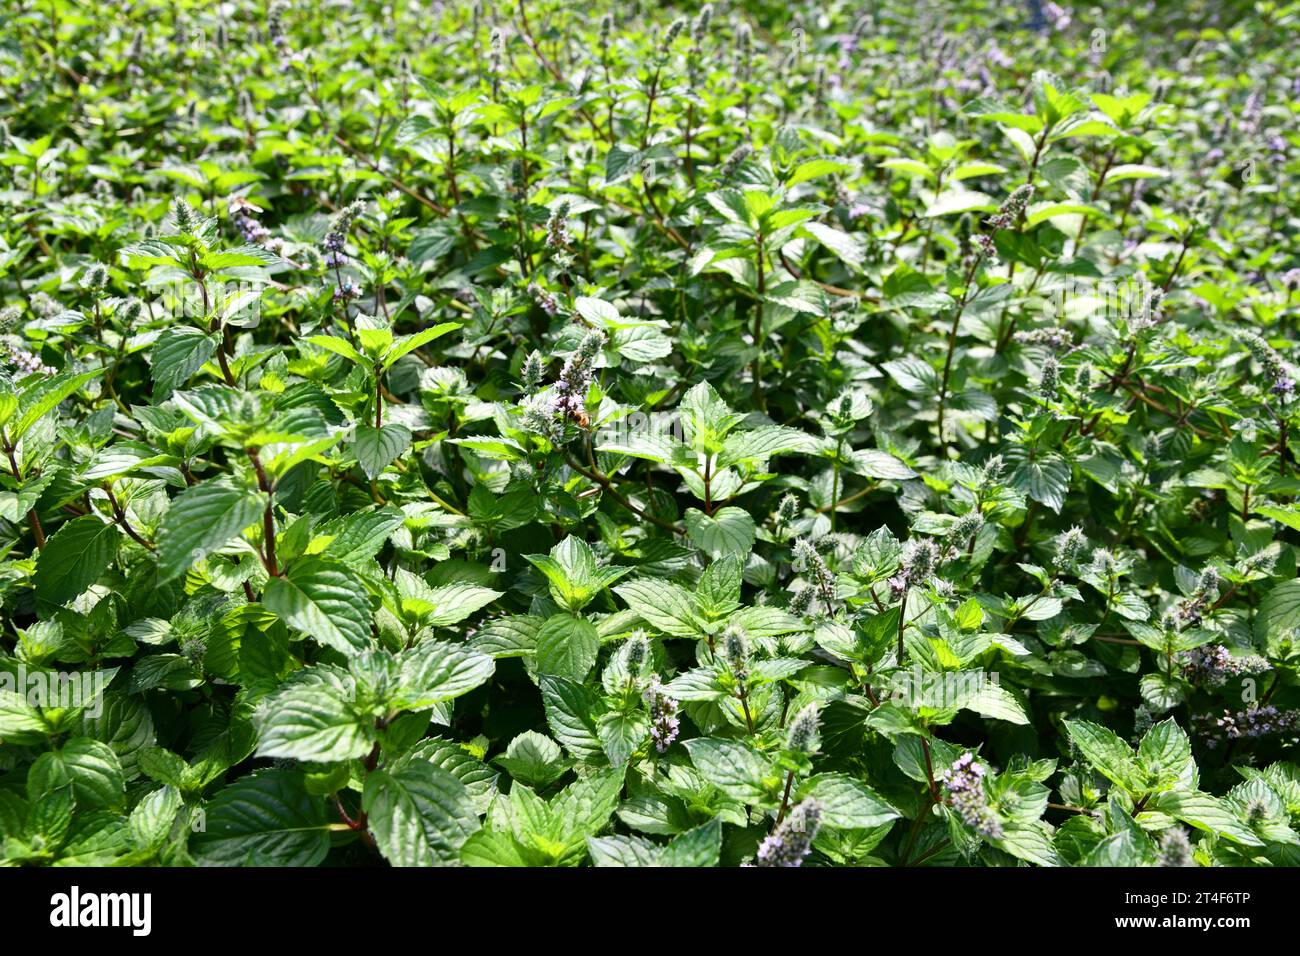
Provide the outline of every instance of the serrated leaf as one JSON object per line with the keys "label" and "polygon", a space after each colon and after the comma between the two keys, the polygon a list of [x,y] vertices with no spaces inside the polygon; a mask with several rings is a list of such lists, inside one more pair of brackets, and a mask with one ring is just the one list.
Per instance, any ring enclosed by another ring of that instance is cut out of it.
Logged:
{"label": "serrated leaf", "polygon": [[567,678],[574,681],[582,681],[594,665],[600,648],[600,637],[593,625],[577,615],[562,613],[548,618],[536,635],[535,665],[538,673]]}
{"label": "serrated leaf", "polygon": [[1136,764],[1132,749],[1112,731],[1098,724],[1081,720],[1065,720],[1064,725],[1068,735],[1094,768],[1104,776],[1133,793],[1143,789],[1144,783],[1143,776]]}
{"label": "serrated leaf", "polygon": [[310,557],[291,567],[286,575],[270,579],[263,597],[264,604],[293,628],[329,647],[346,654],[364,649],[371,644],[371,619],[369,598],[360,577],[344,563],[321,557]]}
{"label": "serrated leaf", "polygon": [[352,451],[366,476],[372,480],[382,473],[386,467],[407,451],[411,447],[412,433],[403,425],[391,423],[383,425],[379,430],[369,425],[361,425],[357,426],[352,446]]}
{"label": "serrated leaf", "polygon": [[731,796],[747,804],[755,803],[763,799],[765,792],[762,781],[769,770],[769,761],[751,747],[739,741],[723,738],[696,738],[685,742],[693,765],[706,780]]}
{"label": "serrated leaf", "polygon": [[120,810],[124,807],[126,781],[118,757],[106,743],[82,737],[69,740],[59,748],[42,754],[32,764],[27,774],[27,789],[29,800],[37,801],[45,795],[64,788],[71,788],[77,807],[83,810]]}
{"label": "serrated leaf", "polygon": [[449,773],[428,763],[413,761],[390,773],[379,769],[367,776],[362,806],[367,815],[367,824],[379,850],[394,867],[421,867],[454,865],[459,862],[461,846],[481,826],[473,800],[466,786]]}
{"label": "serrated leaf", "polygon": [[419,710],[461,696],[486,682],[495,671],[495,661],[489,656],[464,645],[427,640],[399,656],[401,689],[393,703],[399,702],[408,709]]}
{"label": "serrated leaf", "polygon": [[313,796],[306,791],[301,772],[285,769],[264,769],[243,777],[221,790],[206,808],[203,830],[190,838],[191,849],[201,861],[223,866],[316,866],[324,859],[329,849],[329,834],[323,798]]}
{"label": "serrated leaf", "polygon": [[164,332],[156,342],[151,354],[151,374],[154,384],[153,397],[155,402],[166,399],[174,390],[181,387],[212,358],[219,343],[219,336],[206,334],[192,327],[178,326]]}
{"label": "serrated leaf", "polygon": [[288,758],[321,763],[360,757],[370,751],[373,741],[373,719],[353,709],[355,684],[347,674],[327,665],[320,665],[297,673],[260,704],[254,718],[258,733],[257,753],[263,757]]}
{"label": "serrated leaf", "polygon": [[165,582],[189,570],[199,561],[224,547],[260,518],[266,503],[264,497],[220,479],[200,483],[188,488],[173,500],[160,526],[157,544],[160,578]]}
{"label": "serrated leaf", "polygon": [[593,693],[579,683],[561,677],[544,675],[539,680],[547,721],[552,733],[562,746],[577,758],[586,759],[603,754],[603,746],[596,731],[594,714],[595,700]]}
{"label": "serrated leaf", "polygon": [[116,554],[120,533],[116,526],[90,514],[70,521],[49,538],[45,548],[39,552],[33,582],[40,601],[62,606],[85,592],[107,569]]}
{"label": "serrated leaf", "polygon": [[90,381],[99,376],[100,370],[77,373],[65,371],[43,379],[36,384],[25,389],[20,395],[14,425],[5,429],[8,441],[15,445],[38,421]]}
{"label": "serrated leaf", "polygon": [[711,516],[695,508],[688,509],[685,515],[685,522],[688,533],[693,543],[712,558],[717,559],[727,555],[739,556],[749,554],[757,533],[754,521],[749,513],[737,507],[729,506],[721,509]]}
{"label": "serrated leaf", "polygon": [[653,627],[671,636],[682,637],[694,637],[700,635],[700,623],[695,611],[695,604],[689,593],[678,585],[652,578],[639,578],[619,585],[613,589],[640,617]]}
{"label": "serrated leaf", "polygon": [[878,826],[898,818],[902,815],[865,784],[846,774],[840,773],[823,773],[808,778],[799,788],[799,798],[813,797],[823,806],[823,824],[830,827],[864,829]]}

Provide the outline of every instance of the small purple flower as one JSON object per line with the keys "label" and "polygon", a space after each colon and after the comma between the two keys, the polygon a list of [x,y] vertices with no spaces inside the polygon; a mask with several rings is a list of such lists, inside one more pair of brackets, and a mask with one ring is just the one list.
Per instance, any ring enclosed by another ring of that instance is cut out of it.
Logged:
{"label": "small purple flower", "polygon": [[279,51],[284,52],[289,45],[289,41],[283,30],[282,18],[290,5],[284,0],[277,0],[269,7],[267,25],[267,34],[272,45]]}
{"label": "small purple flower", "polygon": [[55,370],[49,367],[37,356],[21,348],[6,344],[0,347],[3,352],[3,362],[22,375],[40,374],[47,375],[53,375]]}
{"label": "small purple flower", "polygon": [[763,840],[757,852],[757,866],[762,867],[800,867],[811,850],[812,844],[820,828],[823,810],[821,805],[813,798],[807,798],[792,809],[788,817],[767,837]]}
{"label": "small purple flower", "polygon": [[924,584],[932,575],[938,566],[941,556],[935,543],[931,539],[918,538],[907,542],[903,548],[899,572],[889,581],[891,588],[898,594],[910,587]]}
{"label": "small purple flower", "polygon": [[561,307],[558,299],[551,293],[535,283],[529,283],[527,290],[539,307],[549,316],[554,317],[560,312]]}
{"label": "small purple flower", "polygon": [[984,785],[985,768],[975,761],[975,755],[968,751],[960,756],[950,768],[939,774],[949,801],[964,822],[982,836],[995,839],[1003,834],[1001,824],[989,806]]}
{"label": "small purple flower", "polygon": [[1274,349],[1258,334],[1246,331],[1238,333],[1238,337],[1262,368],[1270,381],[1270,390],[1281,399],[1289,400],[1295,392],[1295,382],[1287,366],[1278,352]]}
{"label": "small purple flower", "polygon": [[837,588],[835,576],[815,546],[806,538],[800,538],[793,544],[792,553],[796,566],[805,571],[812,580],[829,613],[837,598]]}
{"label": "small purple flower", "polygon": [[1043,13],[1048,19],[1053,30],[1062,31],[1068,28],[1072,24],[1073,20],[1071,12],[1050,0],[1042,6]]}
{"label": "small purple flower", "polygon": [[561,414],[585,427],[588,423],[585,409],[586,397],[594,376],[594,362],[604,345],[606,336],[597,330],[590,330],[582,339],[577,350],[567,358],[554,388],[553,409],[555,413]]}
{"label": "small purple flower", "polygon": [[1158,858],[1160,867],[1185,867],[1195,865],[1192,854],[1192,846],[1183,827],[1174,827],[1164,832],[1160,838]]}
{"label": "small purple flower", "polygon": [[1035,192],[1035,187],[1031,184],[1023,184],[1013,191],[1000,207],[998,212],[986,219],[986,223],[993,229],[1009,229],[1015,227]]}
{"label": "small purple flower", "polygon": [[644,696],[649,706],[651,721],[651,737],[659,753],[664,753],[677,738],[679,731],[678,703],[656,679],[646,691]]}
{"label": "small purple flower", "polygon": [[1266,736],[1291,732],[1300,728],[1300,710],[1283,711],[1271,704],[1251,706],[1235,712],[1225,712],[1223,716],[1215,719],[1202,719],[1199,729],[1208,747],[1214,748],[1220,740],[1255,739]]}
{"label": "small purple flower", "polygon": [[802,618],[808,615],[811,609],[813,601],[816,595],[816,589],[811,586],[804,586],[794,591],[789,601],[788,607],[789,613],[798,618]]}
{"label": "small purple flower", "polygon": [[569,204],[568,200],[561,200],[555,206],[547,223],[547,231],[546,244],[548,248],[557,249],[567,248],[572,240],[568,222],[568,214]]}
{"label": "small purple flower", "polygon": [[1194,649],[1183,655],[1183,673],[1186,678],[1196,684],[1219,686],[1240,675],[1260,673],[1270,670],[1271,666],[1267,660],[1256,655],[1233,657],[1225,646],[1220,644],[1208,644]]}
{"label": "small purple flower", "polygon": [[1044,327],[1015,333],[1014,338],[1019,344],[1043,346],[1055,352],[1063,350],[1073,344],[1073,336],[1069,329],[1057,327]]}
{"label": "small purple flower", "polygon": [[258,221],[256,216],[261,212],[260,208],[243,197],[235,197],[229,203],[229,213],[231,221],[239,232],[244,241],[252,245],[263,245],[270,239],[270,231]]}
{"label": "small purple flower", "polygon": [[329,231],[322,241],[322,245],[327,254],[337,254],[337,262],[347,261],[344,252],[348,233],[353,223],[360,215],[364,208],[364,204],[360,201],[355,201],[342,209],[337,213],[331,224]]}
{"label": "small purple flower", "polygon": [[815,753],[820,744],[819,727],[819,707],[814,702],[801,709],[791,721],[787,733],[786,746],[788,750],[804,753]]}

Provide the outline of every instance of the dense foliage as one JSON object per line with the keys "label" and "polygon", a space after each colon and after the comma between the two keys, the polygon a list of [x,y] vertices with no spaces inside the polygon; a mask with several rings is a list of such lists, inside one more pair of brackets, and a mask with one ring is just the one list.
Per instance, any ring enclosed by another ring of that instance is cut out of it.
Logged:
{"label": "dense foliage", "polygon": [[734,2],[674,11],[650,3],[234,3],[7,1],[0,6],[0,299],[4,371],[0,399],[0,859],[10,864],[779,865],[1293,865],[1300,861],[1300,767],[1286,759],[1300,736],[1296,320],[1300,299],[1296,3],[1100,5]]}

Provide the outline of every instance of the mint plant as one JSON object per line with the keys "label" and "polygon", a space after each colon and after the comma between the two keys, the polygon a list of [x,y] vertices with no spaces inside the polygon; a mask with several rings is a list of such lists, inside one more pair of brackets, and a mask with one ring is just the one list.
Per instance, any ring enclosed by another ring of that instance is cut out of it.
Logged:
{"label": "mint plant", "polygon": [[95,14],[52,0],[6,16],[0,65],[0,745],[0,863],[29,866],[1292,866],[1300,864],[1300,529],[1295,346],[1300,305],[1294,3],[1086,6],[889,3],[708,4],[677,16],[645,4],[179,5],[146,2]]}

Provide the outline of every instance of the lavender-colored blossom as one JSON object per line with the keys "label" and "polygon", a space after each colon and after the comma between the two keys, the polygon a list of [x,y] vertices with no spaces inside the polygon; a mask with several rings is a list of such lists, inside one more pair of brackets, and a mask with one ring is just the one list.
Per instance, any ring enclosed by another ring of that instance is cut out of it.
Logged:
{"label": "lavender-colored blossom", "polygon": [[526,358],[521,369],[521,378],[525,392],[530,394],[535,391],[540,384],[545,373],[545,364],[540,352],[534,349]]}
{"label": "lavender-colored blossom", "polygon": [[1180,827],[1173,827],[1162,834],[1159,842],[1158,859],[1160,867],[1185,867],[1194,865],[1192,846],[1184,829]]}
{"label": "lavender-colored blossom", "polygon": [[355,201],[342,209],[336,214],[322,243],[326,253],[336,253],[341,255],[344,251],[348,232],[354,222],[364,209],[364,203]]}
{"label": "lavender-colored blossom", "polygon": [[739,681],[744,681],[748,674],[748,666],[750,650],[747,635],[743,628],[733,623],[727,626],[721,637],[721,648],[722,656],[733,675]]}
{"label": "lavender-colored blossom", "polygon": [[792,719],[787,731],[786,748],[792,751],[809,754],[814,753],[820,745],[819,728],[819,712],[818,705],[814,703],[803,707]]}
{"label": "lavender-colored blossom", "polygon": [[664,753],[677,737],[679,732],[678,703],[656,678],[646,691],[644,696],[649,708],[651,723],[651,737],[659,753]]}
{"label": "lavender-colored blossom", "polygon": [[1052,29],[1059,32],[1068,28],[1074,22],[1070,11],[1049,0],[1043,5],[1042,10]]}
{"label": "lavender-colored blossom", "polygon": [[1087,540],[1080,527],[1075,526],[1057,536],[1055,542],[1054,564],[1060,570],[1069,570],[1073,568],[1087,546]]}
{"label": "lavender-colored blossom", "polygon": [[780,527],[791,523],[799,516],[799,500],[794,494],[788,493],[779,500],[774,522]]}
{"label": "lavender-colored blossom", "polygon": [[22,375],[40,374],[47,375],[53,375],[56,371],[44,363],[39,357],[25,349],[6,343],[0,346],[3,362]]}
{"label": "lavender-colored blossom", "polygon": [[102,293],[108,284],[109,276],[107,268],[101,263],[96,262],[91,264],[81,277],[80,284],[82,288],[94,294]]}
{"label": "lavender-colored blossom", "polygon": [[560,313],[561,307],[560,303],[556,296],[535,283],[529,283],[527,291],[537,304],[548,316],[553,317]]}
{"label": "lavender-colored blossom", "polygon": [[961,549],[967,547],[984,526],[985,520],[981,511],[974,509],[959,516],[950,529],[947,536],[950,547]]}
{"label": "lavender-colored blossom", "polygon": [[1222,644],[1208,644],[1182,654],[1183,675],[1191,682],[1202,685],[1220,686],[1235,677],[1245,674],[1261,673],[1271,669],[1271,664],[1261,656],[1232,657],[1228,649]]}
{"label": "lavender-colored blossom", "polygon": [[922,584],[933,574],[940,560],[939,550],[931,539],[914,539],[904,545],[899,571],[888,580],[894,599],[900,599],[908,588]]}
{"label": "lavender-colored blossom", "polygon": [[851,204],[846,211],[846,216],[851,220],[856,220],[865,216],[871,213],[872,209],[871,205],[864,201],[859,201]]}
{"label": "lavender-colored blossom", "polygon": [[1035,191],[1035,187],[1031,184],[1025,184],[1016,188],[1000,207],[997,213],[987,219],[986,223],[993,229],[1009,229],[1015,226],[1024,212]]}
{"label": "lavender-colored blossom", "polygon": [[724,163],[720,171],[722,180],[728,180],[733,176],[740,166],[752,153],[752,147],[743,144],[733,150]]}
{"label": "lavender-colored blossom", "polygon": [[965,752],[950,767],[939,775],[949,803],[967,825],[984,837],[995,838],[1002,836],[1002,826],[989,805],[984,785],[985,768],[977,762],[973,753]]}
{"label": "lavender-colored blossom", "polygon": [[800,867],[811,850],[812,844],[821,826],[823,811],[821,804],[813,798],[807,798],[792,809],[786,819],[761,843],[757,853],[757,865],[761,867]]}
{"label": "lavender-colored blossom", "polygon": [[825,604],[829,613],[836,599],[836,584],[834,575],[814,545],[806,537],[795,541],[792,551],[796,564],[801,566],[812,579],[819,595]]}
{"label": "lavender-colored blossom", "polygon": [[236,227],[244,241],[252,245],[264,245],[270,238],[270,231],[258,221],[256,217],[261,212],[260,208],[243,197],[236,197],[229,202],[229,213],[232,224]]}
{"label": "lavender-colored blossom", "polygon": [[811,609],[813,601],[816,595],[816,588],[809,586],[799,588],[793,592],[788,605],[789,612],[794,616],[800,618],[807,616]]}
{"label": "lavender-colored blossom", "polygon": [[568,200],[560,200],[555,206],[547,222],[547,231],[546,244],[549,249],[562,249],[567,248],[571,241],[571,237],[568,226],[568,214],[569,204]]}
{"label": "lavender-colored blossom", "polygon": [[1039,396],[1044,399],[1050,401],[1055,400],[1059,383],[1059,363],[1055,355],[1049,353],[1042,364],[1040,371]]}
{"label": "lavender-colored blossom", "polygon": [[1300,729],[1300,710],[1280,710],[1275,704],[1251,705],[1237,712],[1225,712],[1223,716],[1218,718],[1201,719],[1198,728],[1208,747],[1213,748],[1222,740],[1254,739],[1275,734],[1287,733]]}
{"label": "lavender-colored blossom", "polygon": [[1014,338],[1019,344],[1042,346],[1058,352],[1069,347],[1073,344],[1073,336],[1069,329],[1057,327],[1045,327],[1015,333]]}
{"label": "lavender-colored blossom", "polygon": [[1289,369],[1277,351],[1256,333],[1244,331],[1238,333],[1238,337],[1256,361],[1263,369],[1270,382],[1270,390],[1285,402],[1294,396],[1296,385]]}
{"label": "lavender-colored blossom", "polygon": [[991,236],[983,233],[978,233],[973,236],[974,246],[978,255],[991,261],[996,262],[998,258],[996,246]]}
{"label": "lavender-colored blossom", "polygon": [[594,361],[605,344],[605,335],[597,330],[591,330],[582,339],[577,350],[566,360],[554,389],[553,410],[581,424],[586,424],[585,406],[587,393],[593,379]]}
{"label": "lavender-colored blossom", "polygon": [[283,30],[282,18],[290,5],[284,0],[277,0],[269,7],[267,25],[267,34],[271,43],[277,50],[282,51],[287,49],[289,41]]}

